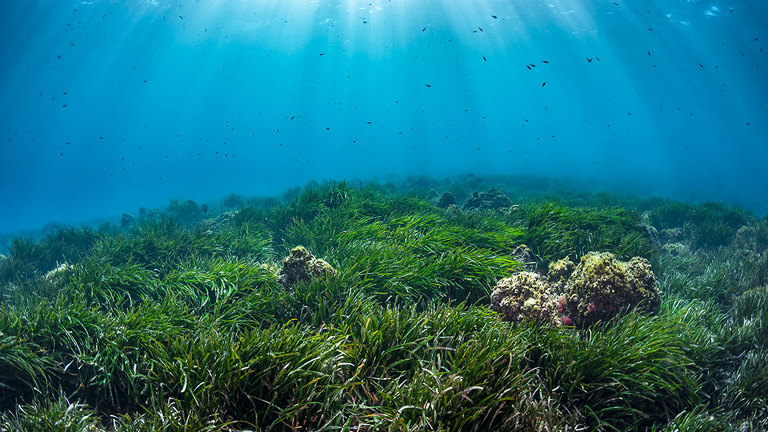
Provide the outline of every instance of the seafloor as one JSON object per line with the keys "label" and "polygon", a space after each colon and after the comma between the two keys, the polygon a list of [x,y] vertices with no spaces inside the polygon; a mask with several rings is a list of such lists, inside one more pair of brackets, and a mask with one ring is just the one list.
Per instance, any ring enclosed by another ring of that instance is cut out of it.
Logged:
{"label": "seafloor", "polygon": [[[768,431],[768,219],[736,207],[566,190],[538,180],[464,177],[447,180],[412,178],[394,183],[367,184],[331,183],[311,185],[274,198],[250,198],[232,194],[215,203],[172,201],[167,209],[142,209],[97,227],[51,227],[35,238],[13,238],[0,262],[0,431],[194,431],[205,430],[300,431],[568,431],[591,430],[703,431]],[[617,298],[625,280],[631,289],[642,278],[654,300]],[[570,279],[554,280],[566,257],[576,266]],[[628,262],[645,265],[643,277],[618,274]],[[501,291],[509,295],[502,308],[497,301]],[[589,268],[590,257],[604,257]]]}

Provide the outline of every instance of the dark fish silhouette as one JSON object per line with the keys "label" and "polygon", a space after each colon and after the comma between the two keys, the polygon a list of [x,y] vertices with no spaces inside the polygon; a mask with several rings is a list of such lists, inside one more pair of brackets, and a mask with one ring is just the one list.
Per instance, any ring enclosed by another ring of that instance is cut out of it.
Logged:
{"label": "dark fish silhouette", "polygon": [[591,63],[593,59],[591,58],[585,57],[585,58],[589,64],[590,63]]}
{"label": "dark fish silhouette", "polygon": [[542,63],[547,64],[550,62],[547,60],[542,60]]}
{"label": "dark fish silhouette", "polygon": [[492,18],[497,19],[497,16],[496,15],[492,15]]}
{"label": "dark fish silhouette", "polygon": [[527,70],[531,70],[531,69],[530,65],[524,65],[529,69]]}
{"label": "dark fish silhouette", "polygon": [[487,58],[484,56],[482,56],[484,61],[488,62],[487,61]]}
{"label": "dark fish silhouette", "polygon": [[545,81],[544,81],[541,86],[544,87],[545,86],[547,82]]}

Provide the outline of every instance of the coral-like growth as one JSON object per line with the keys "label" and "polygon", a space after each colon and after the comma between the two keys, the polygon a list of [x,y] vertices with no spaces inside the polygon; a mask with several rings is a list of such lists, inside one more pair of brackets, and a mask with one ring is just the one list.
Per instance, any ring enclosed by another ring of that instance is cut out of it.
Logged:
{"label": "coral-like growth", "polygon": [[533,320],[539,323],[553,324],[557,319],[557,312],[555,303],[551,297],[549,289],[546,283],[539,274],[532,272],[521,272],[508,278],[501,279],[494,288],[491,296],[492,300],[492,309],[503,314],[503,320],[517,322]]}
{"label": "coral-like growth", "polygon": [[313,277],[318,277],[326,275],[332,276],[336,274],[336,270],[328,263],[324,260],[315,258],[304,246],[297,246],[291,250],[290,255],[283,260],[283,268],[279,278],[280,284],[287,290],[292,289],[295,284],[299,282],[308,280]]}
{"label": "coral-like growth", "polygon": [[627,262],[618,261],[613,254],[591,252],[583,257],[566,284],[565,297],[567,301],[566,312],[577,327],[586,327],[598,322],[607,320],[635,307],[650,311],[654,310],[659,304],[660,300],[655,278],[648,260],[636,256]]}

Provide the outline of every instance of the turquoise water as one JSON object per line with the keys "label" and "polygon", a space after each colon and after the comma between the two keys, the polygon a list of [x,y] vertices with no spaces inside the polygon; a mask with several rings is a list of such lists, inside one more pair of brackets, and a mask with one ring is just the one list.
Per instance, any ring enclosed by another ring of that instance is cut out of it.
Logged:
{"label": "turquoise water", "polygon": [[165,206],[170,198],[216,199],[228,193],[273,194],[314,179],[388,179],[393,175],[526,174],[586,180],[602,188],[692,200],[714,200],[739,204],[756,212],[768,212],[768,155],[766,55],[768,36],[768,3],[761,0],[727,1],[343,1],[136,1],[3,0],[0,4],[0,233],[38,227],[52,221],[73,223],[132,211],[141,206]]}

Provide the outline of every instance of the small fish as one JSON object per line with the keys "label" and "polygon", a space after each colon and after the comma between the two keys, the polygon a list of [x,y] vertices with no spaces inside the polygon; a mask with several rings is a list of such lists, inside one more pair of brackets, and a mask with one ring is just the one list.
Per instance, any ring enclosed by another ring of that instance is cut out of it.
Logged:
{"label": "small fish", "polygon": [[600,58],[599,57],[595,57],[596,60],[599,61],[600,61]]}
{"label": "small fish", "polygon": [[431,87],[431,85],[429,84],[425,84],[426,87]]}
{"label": "small fish", "polygon": [[183,20],[185,18],[183,16],[179,15],[179,18]]}
{"label": "small fish", "polygon": [[422,30],[422,32],[426,32],[425,31],[427,28],[428,27],[424,27]]}
{"label": "small fish", "polygon": [[542,60],[542,63],[547,64],[550,62],[547,60]]}
{"label": "small fish", "polygon": [[478,27],[479,31],[483,32],[484,30],[480,27]]}
{"label": "small fish", "polygon": [[534,68],[537,66],[534,64],[530,64],[528,65],[532,68]]}
{"label": "small fish", "polygon": [[497,16],[496,15],[492,15],[492,18],[497,19]]}
{"label": "small fish", "polygon": [[703,64],[699,63],[700,68],[704,68]]}
{"label": "small fish", "polygon": [[529,69],[527,70],[531,70],[531,69],[530,65],[524,65]]}
{"label": "small fish", "polygon": [[487,61],[487,58],[484,56],[482,56],[484,61],[488,62]]}
{"label": "small fish", "polygon": [[591,63],[593,59],[591,58],[585,57],[585,58],[589,64],[590,63]]}
{"label": "small fish", "polygon": [[541,86],[544,87],[547,83],[548,82],[544,81]]}
{"label": "small fish", "polygon": [[649,51],[647,51],[647,55],[650,56],[651,56],[651,52]]}

